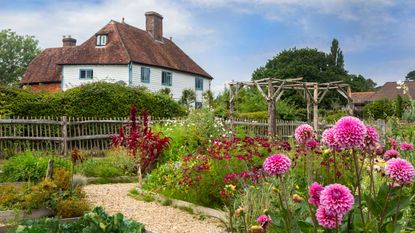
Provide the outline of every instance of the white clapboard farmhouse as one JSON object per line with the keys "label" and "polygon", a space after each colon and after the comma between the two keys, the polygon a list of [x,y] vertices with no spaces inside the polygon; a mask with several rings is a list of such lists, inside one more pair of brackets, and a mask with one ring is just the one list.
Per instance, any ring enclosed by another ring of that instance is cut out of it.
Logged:
{"label": "white clapboard farmhouse", "polygon": [[21,82],[23,86],[31,86],[32,90],[63,91],[81,84],[94,81],[122,82],[131,86],[146,86],[151,92],[166,88],[170,88],[173,98],[180,99],[183,89],[194,89],[197,95],[197,104],[202,104],[202,93],[210,89],[212,77],[196,63],[171,40],[163,37],[162,16],[155,12],[146,12],[146,30],[142,30],[123,22],[111,21],[81,45],[77,46],[75,38],[63,37],[63,47],[46,49],[31,62]]}

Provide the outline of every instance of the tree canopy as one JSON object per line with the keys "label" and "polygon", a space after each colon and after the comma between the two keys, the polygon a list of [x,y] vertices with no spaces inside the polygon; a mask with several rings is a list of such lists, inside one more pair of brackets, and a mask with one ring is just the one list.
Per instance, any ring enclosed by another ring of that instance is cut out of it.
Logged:
{"label": "tree canopy", "polygon": [[405,79],[407,80],[411,80],[415,81],[415,70],[412,71],[411,71],[406,75]]}
{"label": "tree canopy", "polygon": [[263,67],[260,67],[253,72],[252,79],[256,80],[268,77],[277,77],[282,79],[302,77],[304,81],[317,82],[343,81],[350,84],[352,88],[352,91],[372,91],[377,84],[370,79],[366,79],[361,75],[357,75],[349,74],[344,65],[344,57],[338,41],[337,39],[333,39],[329,54],[316,49],[306,48],[293,48],[284,50],[268,61]]}
{"label": "tree canopy", "polygon": [[22,36],[17,34],[9,29],[0,31],[0,84],[10,85],[17,84],[22,76],[26,70],[28,65],[34,57],[35,58],[39,54],[41,50],[38,46],[38,41],[32,36]]}

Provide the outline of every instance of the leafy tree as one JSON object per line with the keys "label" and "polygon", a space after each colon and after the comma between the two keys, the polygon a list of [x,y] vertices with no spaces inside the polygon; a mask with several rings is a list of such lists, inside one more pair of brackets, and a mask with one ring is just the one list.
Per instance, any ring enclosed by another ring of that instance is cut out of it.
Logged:
{"label": "leafy tree", "polygon": [[28,65],[34,57],[35,58],[39,54],[41,50],[38,46],[38,41],[32,36],[24,36],[18,35],[14,32],[9,29],[0,31],[0,84],[7,84],[5,85],[17,84],[19,80],[22,76],[26,70]]}
{"label": "leafy tree", "polygon": [[[271,59],[262,67],[260,67],[253,72],[252,79],[256,80],[269,77],[276,77],[282,79],[303,77],[303,81],[325,83],[323,82],[343,81],[351,85],[353,91],[366,91],[373,90],[376,84],[370,79],[366,79],[361,75],[353,75],[348,73],[344,66],[344,57],[337,39],[333,39],[329,54],[316,49],[304,48],[299,49],[295,48],[284,50]],[[345,104],[347,101],[336,92],[329,92],[321,103],[321,107],[326,108],[333,108],[336,106]],[[292,96],[295,103],[300,106],[304,106],[305,102],[300,94],[293,91],[286,91],[283,97]]]}
{"label": "leafy tree", "polygon": [[376,83],[371,79],[366,79],[361,75],[349,75],[348,77],[349,79],[350,80],[345,81],[350,84],[353,91],[356,92],[361,92],[374,90],[375,86],[376,88]]}
{"label": "leafy tree", "polygon": [[182,96],[178,103],[180,103],[184,105],[189,106],[196,101],[196,94],[194,90],[190,89],[184,89],[182,93]]}
{"label": "leafy tree", "polygon": [[407,80],[411,80],[415,81],[415,70],[412,71],[411,71],[406,75],[405,79]]}

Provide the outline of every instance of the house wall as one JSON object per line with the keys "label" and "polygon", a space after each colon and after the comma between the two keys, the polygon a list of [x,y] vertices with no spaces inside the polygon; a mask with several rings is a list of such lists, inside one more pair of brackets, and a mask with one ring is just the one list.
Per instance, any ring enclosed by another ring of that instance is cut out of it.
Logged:
{"label": "house wall", "polygon": [[[203,91],[197,90],[195,88],[195,78],[200,76],[179,72],[166,69],[162,69],[157,67],[145,66],[150,68],[150,83],[145,83],[141,82],[141,65],[137,64],[132,64],[132,86],[143,86],[147,88],[151,91],[155,92],[161,89],[167,88],[171,89],[172,96],[175,100],[179,100],[182,95],[182,91],[185,89],[190,89],[195,90],[196,94],[196,101],[203,102],[203,98],[202,93],[210,89],[210,80],[203,77]],[[168,71],[172,73],[172,86],[165,86],[161,84],[162,76],[162,71]]]}
{"label": "house wall", "polygon": [[[65,90],[86,83],[97,81],[103,81],[110,82],[114,83],[118,81],[124,81],[128,86],[129,82],[129,70],[128,65],[63,65],[62,72],[62,89]],[[91,80],[80,79],[80,69],[93,69],[93,79]]]}

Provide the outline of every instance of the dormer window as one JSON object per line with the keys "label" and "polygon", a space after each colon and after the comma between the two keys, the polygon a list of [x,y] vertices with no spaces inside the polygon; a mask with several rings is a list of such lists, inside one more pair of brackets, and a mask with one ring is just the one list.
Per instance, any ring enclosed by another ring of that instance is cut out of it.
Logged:
{"label": "dormer window", "polygon": [[107,43],[107,35],[105,34],[103,35],[97,35],[96,38],[96,45],[99,46],[105,46]]}

